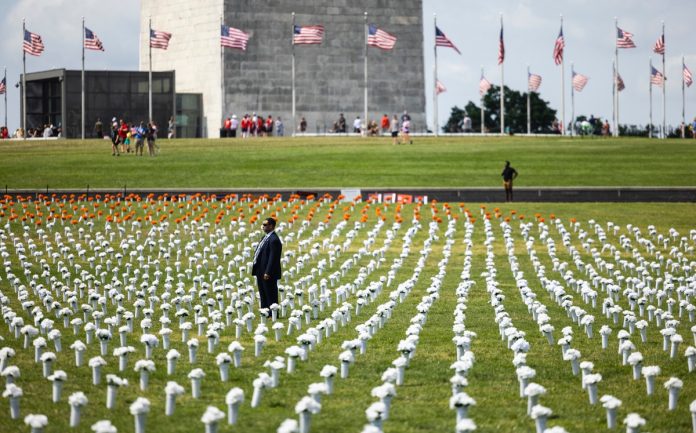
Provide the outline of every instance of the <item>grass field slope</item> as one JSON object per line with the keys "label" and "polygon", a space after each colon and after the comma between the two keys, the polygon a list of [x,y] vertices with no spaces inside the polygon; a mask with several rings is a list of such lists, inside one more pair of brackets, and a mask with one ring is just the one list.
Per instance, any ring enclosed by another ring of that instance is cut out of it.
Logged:
{"label": "grass field slope", "polygon": [[[696,399],[694,372],[696,236],[694,204],[517,204],[513,206],[443,203],[405,205],[339,201],[337,197],[302,198],[181,196],[49,196],[32,198],[0,200],[0,301],[3,324],[0,328],[0,383],[6,390],[0,404],[0,433],[28,431],[27,420],[43,425],[45,433],[88,431],[96,422],[107,420],[121,432],[174,433],[205,431],[204,422],[217,424],[218,432],[274,432],[284,423],[299,422],[311,432],[447,432],[475,423],[478,432],[528,433],[556,425],[574,433],[607,432],[608,412],[621,432],[625,419],[644,424],[642,432],[667,433],[692,431],[690,403]],[[275,215],[283,243],[281,304],[270,310],[259,310],[249,270],[255,246],[261,238],[261,219]],[[94,154],[113,165],[142,163],[133,157],[113,158]]]}
{"label": "grass field slope", "polygon": [[690,162],[696,160],[696,143],[692,140],[653,140],[633,138],[609,138],[469,137],[416,138],[413,145],[392,145],[390,138],[310,137],[210,140],[159,140],[160,153],[156,158],[136,157],[131,153],[112,158],[109,140],[5,141],[0,143],[0,186],[12,189],[48,189],[121,188],[125,185],[130,188],[277,188],[410,187],[498,187],[504,161],[509,159],[521,175],[516,184],[521,187],[628,186],[696,186],[696,174]]}

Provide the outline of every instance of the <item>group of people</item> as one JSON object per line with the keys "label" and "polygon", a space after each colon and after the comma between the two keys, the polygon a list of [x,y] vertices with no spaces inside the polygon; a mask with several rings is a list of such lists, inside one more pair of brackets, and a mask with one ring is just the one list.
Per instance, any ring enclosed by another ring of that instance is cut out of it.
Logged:
{"label": "group of people", "polygon": [[240,130],[241,138],[258,137],[269,137],[275,135],[280,136],[284,136],[284,125],[280,117],[274,120],[271,114],[265,118],[261,115],[257,115],[257,112],[251,115],[245,114],[240,121],[235,114],[226,118],[221,129],[221,137],[226,137],[233,138],[237,137],[237,131]]}
{"label": "group of people", "polygon": [[52,124],[46,124],[42,126],[44,127],[29,128],[25,137],[25,132],[23,128],[18,128],[10,138],[9,129],[6,126],[0,127],[0,139],[16,138],[50,138],[54,137],[58,138],[62,138],[62,129],[61,125],[55,126]]}
{"label": "group of people", "polygon": [[[358,115],[354,120],[352,126],[353,133],[371,136],[385,135],[390,134],[393,140],[393,144],[406,143],[413,143],[410,135],[411,131],[411,117],[406,110],[400,118],[395,114],[391,119],[385,112],[380,120],[379,124],[374,120],[369,121],[365,125]],[[347,122],[343,113],[339,113],[339,117],[334,123],[331,132],[336,133],[347,133]]]}
{"label": "group of people", "polygon": [[[157,126],[153,121],[146,124],[143,120],[138,124],[133,123],[129,125],[124,119],[117,120],[114,116],[111,121],[109,138],[111,139],[112,147],[112,156],[120,156],[121,153],[131,153],[131,144],[134,144],[134,155],[143,156],[145,142],[147,142],[149,156],[155,156],[158,149],[156,142],[157,136]],[[96,138],[104,138],[104,127],[100,118],[97,118],[94,129]]]}

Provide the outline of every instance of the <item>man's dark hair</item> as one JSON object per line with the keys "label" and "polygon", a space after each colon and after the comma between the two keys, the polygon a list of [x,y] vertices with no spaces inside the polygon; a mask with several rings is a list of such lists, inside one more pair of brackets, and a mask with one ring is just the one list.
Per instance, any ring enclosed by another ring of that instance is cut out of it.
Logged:
{"label": "man's dark hair", "polygon": [[274,218],[270,217],[269,217],[265,219],[269,224],[272,227],[276,227],[276,220]]}

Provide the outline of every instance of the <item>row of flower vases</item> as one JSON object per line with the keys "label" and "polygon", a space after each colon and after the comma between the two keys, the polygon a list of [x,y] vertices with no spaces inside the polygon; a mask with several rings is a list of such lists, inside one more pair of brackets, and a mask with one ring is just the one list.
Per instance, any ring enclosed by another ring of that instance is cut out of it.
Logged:
{"label": "row of flower vases", "polygon": [[[121,379],[114,375],[107,375],[108,388],[107,401],[107,405],[111,406],[115,403],[116,395],[116,390],[118,386],[128,384],[125,379]],[[143,389],[147,387],[147,373],[151,372],[154,366],[152,362],[147,359],[136,362],[136,369],[141,375],[140,382]],[[124,370],[127,362],[127,355],[134,352],[131,347],[126,346],[116,349],[129,349],[119,351],[114,355],[119,357],[120,371]],[[105,363],[97,357],[89,363],[93,370],[93,380],[98,383],[101,376],[99,369]],[[182,392],[174,382],[169,384],[173,384],[167,388],[172,392],[167,392],[169,410],[173,412],[173,397],[178,393]],[[152,349],[157,346],[154,339],[150,339],[148,335],[147,341],[143,338],[146,349],[147,358],[152,357]],[[81,364],[81,357],[77,354],[84,352],[82,343],[77,342],[71,348],[76,349],[76,363]],[[196,394],[196,390],[201,388],[195,384],[200,382],[202,375],[196,374],[196,377],[190,376],[192,383],[192,392]],[[224,353],[218,357],[218,364],[221,366],[225,364]],[[108,341],[107,333],[102,331],[100,341]],[[50,364],[50,353],[43,357],[47,362],[45,364]],[[86,404],[86,396],[80,404],[76,404],[75,407],[80,407]],[[202,373],[201,369],[196,369],[191,373]],[[14,374],[8,374],[8,378],[14,376]],[[79,421],[79,413],[75,418]],[[3,358],[6,360],[11,356],[7,356]],[[12,368],[7,373],[13,373]],[[192,361],[195,362],[195,354]],[[169,361],[173,358],[168,356]],[[189,344],[189,349],[193,346]],[[221,372],[221,377],[225,374]],[[81,400],[71,398],[71,400]],[[149,319],[145,318],[144,321]]]}
{"label": "row of flower vases", "polygon": [[[533,249],[533,239],[529,239],[526,246],[542,286],[577,325],[583,325],[588,338],[592,338],[592,324],[595,318],[577,307],[573,307],[571,299],[560,297],[564,292],[560,285],[547,279]],[[565,327],[563,331],[564,337],[557,342],[562,348],[563,359],[571,363],[573,374],[582,373],[582,387],[588,391],[590,404],[597,404],[597,385],[602,375],[592,372],[593,364],[588,361],[580,362],[580,352],[570,347],[573,332],[571,327]],[[553,344],[553,328],[549,323],[548,310],[543,304],[536,300],[536,296],[529,288],[526,281],[521,276],[514,254],[514,248],[510,242],[508,246],[509,261],[523,300],[528,307],[539,327],[541,332],[548,340],[549,344]],[[628,340],[630,333],[622,329],[619,334],[619,353],[623,355],[623,365],[630,363],[633,367],[635,380],[640,377],[642,357],[639,352],[631,352],[636,347]],[[621,405],[621,401],[612,396],[605,395],[600,400],[607,411],[607,426],[612,429],[616,426],[617,408]],[[668,410],[675,410],[679,390],[683,384],[678,378],[671,378],[664,384],[669,392]],[[637,432],[646,421],[637,414],[629,414],[624,420],[628,432]],[[649,396],[654,392],[654,379],[660,370],[656,365],[643,368]],[[553,262],[558,264],[552,240],[545,231],[546,227],[540,224],[541,238],[546,239]],[[591,290],[580,281],[575,286],[584,288],[583,297],[586,303],[592,303],[592,308],[597,307]],[[532,410],[532,397],[546,391],[542,387],[532,383],[532,388],[524,391],[530,398],[528,407]],[[603,349],[607,349],[607,338],[612,330],[605,324],[600,331]],[[587,269],[580,258],[576,258],[576,267]],[[511,239],[509,225],[504,226],[506,239]],[[531,227],[522,225],[523,235]],[[676,356],[673,344],[672,349],[672,357]],[[564,239],[568,239],[567,232],[564,232]],[[644,331],[641,340],[646,341]],[[565,244],[572,251],[572,245]],[[557,220],[557,226],[563,226]],[[535,414],[539,417],[539,411]]]}

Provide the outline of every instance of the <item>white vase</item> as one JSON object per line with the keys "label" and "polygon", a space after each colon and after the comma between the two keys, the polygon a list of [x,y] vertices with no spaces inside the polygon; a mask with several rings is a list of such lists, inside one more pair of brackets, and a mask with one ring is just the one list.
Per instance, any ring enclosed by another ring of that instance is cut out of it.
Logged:
{"label": "white vase", "polygon": [[149,381],[149,372],[144,369],[140,371],[140,375],[139,380],[140,389],[144,391],[147,390]]}
{"label": "white vase", "polygon": [[70,415],[70,427],[76,427],[79,425],[80,421],[81,411],[81,407],[79,406],[71,406]]}
{"label": "white vase", "polygon": [[10,408],[10,415],[12,419],[19,419],[20,417],[20,406],[19,397],[11,397],[9,398]]}
{"label": "white vase", "polygon": [[59,402],[61,397],[63,385],[63,382],[59,380],[54,380],[52,386],[52,401],[55,403]]}
{"label": "white vase", "polygon": [[224,362],[226,363],[222,363],[219,365],[219,369],[221,380],[221,381],[225,382],[228,381],[229,377],[229,363]]}
{"label": "white vase", "polygon": [[239,403],[234,403],[236,404],[232,404],[228,405],[228,424],[232,425],[236,424],[238,417],[239,407]]}
{"label": "white vase", "polygon": [[195,400],[196,399],[200,398],[201,394],[201,379],[197,379],[193,378],[195,379],[191,379],[192,391],[192,396]]}
{"label": "white vase", "polygon": [[144,413],[139,413],[135,415],[134,414],[135,428],[135,433],[145,433],[145,425],[147,414],[146,412],[142,412]]}
{"label": "white vase", "polygon": [[175,408],[176,396],[175,394],[167,394],[166,396],[165,411],[165,415],[168,416],[172,416],[174,413]]}
{"label": "white vase", "polygon": [[107,409],[113,409],[115,406],[118,386],[108,385],[107,388],[107,394],[106,405]]}

